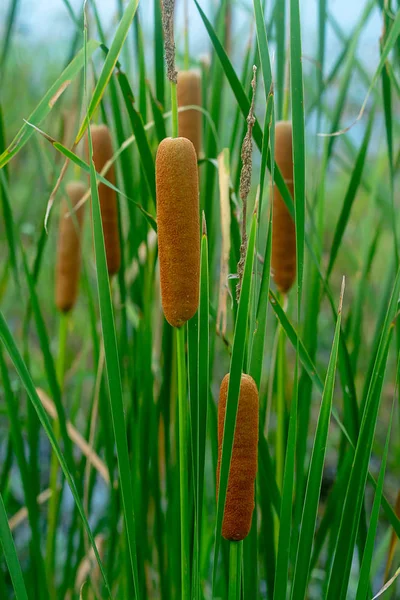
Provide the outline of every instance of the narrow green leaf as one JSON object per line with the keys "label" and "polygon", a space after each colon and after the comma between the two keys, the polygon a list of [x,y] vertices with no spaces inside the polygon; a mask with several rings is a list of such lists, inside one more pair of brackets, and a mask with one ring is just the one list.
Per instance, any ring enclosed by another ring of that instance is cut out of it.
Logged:
{"label": "narrow green leaf", "polygon": [[117,71],[117,79],[123,96],[133,132],[135,136],[143,169],[150,192],[155,206],[156,202],[155,173],[155,169],[153,157],[151,151],[146,135],[141,115],[134,109],[133,102],[133,94],[130,85],[126,76],[122,71]]}
{"label": "narrow green leaf", "polygon": [[334,267],[335,262],[349,218],[352,207],[361,181],[369,143],[371,136],[372,128],[374,121],[375,111],[372,110],[364,136],[354,167],[344,200],[341,212],[336,227],[332,244],[327,274],[328,279]]}
{"label": "narrow green leaf", "polygon": [[302,600],[306,595],[307,584],[308,580],[314,531],[317,518],[318,507],[329,429],[335,381],[338,353],[344,285],[343,281],[337,320],[330,358],[322,398],[310,464],[300,531],[291,595],[292,600]]}
{"label": "narrow green leaf", "polygon": [[288,582],[290,544],[292,530],[292,511],[294,484],[295,468],[295,457],[297,433],[298,385],[298,361],[296,361],[294,377],[294,387],[290,414],[288,435],[286,449],[286,455],[283,480],[280,519],[279,535],[274,588],[274,600],[279,600],[286,598]]}
{"label": "narrow green leaf", "polygon": [[[50,112],[58,99],[79,72],[84,67],[84,53],[82,49],[63,72],[50,88],[35,109],[26,120],[31,124],[38,127],[42,121]],[[9,146],[0,156],[0,168],[4,167],[22,148],[33,134],[33,129],[25,122]],[[87,50],[88,56],[92,55],[99,45],[97,41],[91,40],[88,44]]]}
{"label": "narrow green leaf", "polygon": [[5,557],[9,570],[14,589],[16,596],[16,600],[28,600],[28,598],[24,582],[21,568],[14,543],[9,526],[6,511],[1,493],[0,494],[0,542],[4,552]]}
{"label": "narrow green leaf", "polygon": [[92,156],[93,152],[91,135],[89,126],[88,133],[90,160],[90,179],[92,203],[92,211],[94,243],[96,262],[97,284],[105,352],[105,357],[112,418],[116,445],[126,530],[136,597],[140,598],[137,558],[134,507],[129,454],[127,440],[119,362],[110,286],[108,275],[103,231],[95,169]]}
{"label": "narrow green leaf", "polygon": [[360,569],[356,600],[367,600],[370,589],[369,583],[375,538],[377,530],[380,509],[383,492],[383,487],[387,461],[393,416],[393,412],[394,404],[393,404],[390,416],[385,445],[380,468],[376,491],[370,519],[366,544]]}
{"label": "narrow green leaf", "polygon": [[239,397],[240,387],[246,344],[247,324],[250,302],[250,292],[254,259],[257,223],[257,215],[253,214],[252,223],[247,252],[235,330],[230,368],[230,376],[227,397],[221,457],[220,477],[216,521],[213,572],[213,589],[215,592],[216,577],[222,525],[231,459]]}
{"label": "narrow green leaf", "polygon": [[[142,205],[126,195],[122,190],[115,186],[106,178],[96,172],[96,176],[97,180],[106,185],[124,197],[136,207],[145,217],[152,229],[157,232],[156,222],[154,217],[142,207]],[[59,142],[54,142],[53,147],[65,156],[87,173],[90,173],[90,166],[83,160]]]}
{"label": "narrow green leaf", "polygon": [[343,505],[341,522],[335,550],[334,561],[330,575],[327,596],[327,600],[337,600],[346,597],[352,558],[363,501],[365,485],[368,473],[368,466],[374,437],[377,418],[390,341],[394,327],[394,321],[397,309],[400,289],[400,269],[396,277],[390,302],[387,310],[385,322],[382,330],[379,347],[370,381],[368,394],[356,448],[345,501]]}
{"label": "narrow green leaf", "polygon": [[[244,89],[217,35],[210,22],[196,0],[194,0],[195,3],[222,65],[223,69],[243,115],[246,120],[250,107],[250,101],[244,90]],[[293,203],[291,197],[278,166],[274,164],[274,180],[291,214],[294,214]],[[262,134],[261,127],[256,119],[253,129],[253,137],[259,149],[262,150]],[[267,166],[271,172],[271,166],[270,159],[267,159]]]}
{"label": "narrow green leaf", "polygon": [[61,451],[46,413],[43,407],[36,390],[28,370],[15,344],[14,340],[1,312],[0,313],[0,337],[12,361],[32,403],[49,440],[60,464],[73,496],[91,545],[100,568],[102,576],[108,592],[111,598],[111,592],[103,566],[88,522],[74,480],[67,463]]}
{"label": "narrow green leaf", "polygon": [[305,211],[305,148],[304,115],[302,60],[301,31],[299,0],[290,0],[290,70],[293,137],[294,192],[296,238],[297,277],[298,297],[298,320],[300,316],[304,262]]}
{"label": "narrow green leaf", "polygon": [[[123,16],[119,24],[107,55],[100,75],[91,99],[89,104],[88,113],[88,120],[90,121],[103,96],[116,64],[123,45],[127,36],[129,29],[136,12],[140,0],[130,0],[126,8]],[[85,133],[87,125],[87,121],[85,118],[76,137],[75,143],[78,143]],[[89,41],[87,45],[89,48],[92,41]]]}

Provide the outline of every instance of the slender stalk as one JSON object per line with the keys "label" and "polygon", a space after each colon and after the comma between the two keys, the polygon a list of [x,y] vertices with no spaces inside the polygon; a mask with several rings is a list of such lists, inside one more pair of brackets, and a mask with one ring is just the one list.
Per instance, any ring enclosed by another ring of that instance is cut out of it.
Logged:
{"label": "slender stalk", "polygon": [[[47,579],[49,583],[51,596],[55,598],[54,575],[56,530],[59,499],[59,493],[57,487],[57,483],[59,466],[56,454],[52,451],[51,458],[49,481],[49,487],[51,491],[48,510],[48,525],[46,545],[46,563]],[[56,372],[61,394],[63,390],[65,367],[65,359],[67,339],[68,319],[68,313],[61,313],[59,327],[59,347],[56,368]],[[60,427],[58,418],[55,418],[53,426],[54,432],[57,442],[60,438]]]}
{"label": "slender stalk", "polygon": [[285,437],[285,387],[284,383],[285,377],[285,334],[283,329],[279,324],[277,363],[277,408],[276,415],[277,419],[276,428],[276,465],[277,483],[280,490],[282,489],[286,442]]}
{"label": "slender stalk", "polygon": [[240,542],[230,542],[229,563],[229,587],[228,600],[240,600],[241,572],[241,562],[243,541]]}
{"label": "slender stalk", "polygon": [[179,435],[179,461],[180,483],[181,550],[181,597],[190,599],[189,549],[188,522],[189,517],[188,504],[188,411],[186,388],[185,336],[185,328],[176,329],[178,380],[178,393]]}
{"label": "slender stalk", "polygon": [[173,82],[170,82],[171,86],[171,105],[172,127],[172,137],[174,138],[178,137],[178,114],[177,91],[177,84]]}
{"label": "slender stalk", "polygon": [[188,4],[188,0],[184,0],[184,66],[185,70],[189,69],[190,60],[189,47],[189,27]]}

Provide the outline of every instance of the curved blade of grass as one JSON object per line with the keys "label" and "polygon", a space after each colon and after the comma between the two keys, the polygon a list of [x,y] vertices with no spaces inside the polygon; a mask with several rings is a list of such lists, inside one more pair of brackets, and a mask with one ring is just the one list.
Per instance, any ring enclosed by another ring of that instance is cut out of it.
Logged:
{"label": "curved blade of grass", "polygon": [[[81,50],[49,89],[38,105],[28,118],[27,121],[36,126],[40,125],[41,121],[47,116],[60,96],[65,90],[74,78],[84,66],[84,52]],[[25,122],[24,124],[8,147],[0,156],[0,168],[4,167],[21,149],[29,139],[33,133],[33,129]],[[92,55],[99,45],[97,41],[91,40],[87,46],[88,57]]]}
{"label": "curved blade of grass", "polygon": [[155,127],[156,135],[157,133],[158,142],[160,142],[167,136],[165,124],[164,119],[162,106],[158,100],[154,96],[149,82],[147,86],[149,93]]}
{"label": "curved blade of grass", "polygon": [[163,39],[162,18],[161,5],[160,0],[154,0],[154,68],[156,88],[156,96],[158,101],[162,107],[165,105],[164,65],[164,48]]}
{"label": "curved blade of grass", "polygon": [[358,119],[362,116],[365,107],[367,103],[369,97],[384,67],[389,54],[393,48],[400,34],[400,10],[396,15],[386,39],[386,41],[382,49],[381,53],[380,60],[373,76],[361,109]]}
{"label": "curved blade of grass", "polygon": [[[323,385],[322,380],[301,339],[298,335],[271,289],[269,293],[270,299],[270,303],[281,325],[294,348],[298,350],[300,360],[303,366],[312,380],[317,389],[322,393],[323,389]],[[388,519],[396,531],[400,533],[400,521],[396,516],[388,501],[383,496],[382,504]],[[332,409],[332,413],[337,423],[345,435],[352,449],[354,449],[354,444],[353,439],[344,426],[339,417],[336,410]],[[375,481],[370,473],[368,473],[368,480],[375,486]],[[382,326],[378,328],[382,331]],[[339,361],[340,359],[340,350],[339,352]],[[344,334],[342,330],[341,336]]]}
{"label": "curved blade of grass", "polygon": [[336,227],[332,244],[327,273],[327,280],[332,271],[350,215],[351,210],[361,181],[366,157],[374,121],[375,110],[372,110],[364,136],[354,167],[344,200],[341,212]]}
{"label": "curved blade of grass", "polygon": [[285,43],[286,25],[286,0],[281,0],[276,2],[274,11],[275,21],[276,49],[276,79],[277,101],[277,118],[282,120],[284,111],[285,95],[284,91],[285,77],[286,51]]}
{"label": "curved blade of grass", "polygon": [[117,343],[105,252],[104,239],[95,169],[92,157],[92,141],[89,127],[88,132],[90,159],[90,178],[92,202],[92,212],[97,281],[101,320],[105,351],[105,358],[112,416],[119,468],[119,472],[127,536],[136,597],[140,598],[137,560],[134,507],[129,455],[126,434],[126,430],[118,354]]}
{"label": "curved blade of grass", "polygon": [[61,451],[46,413],[39,398],[28,370],[18,350],[11,333],[7,326],[2,313],[0,311],[0,338],[4,345],[26,390],[55,453],[57,457],[75,501],[91,544],[110,598],[111,592],[103,566],[88,522],[84,512],[83,506],[72,475],[68,467],[68,465]]}
{"label": "curved blade of grass", "polygon": [[[389,168],[390,179],[389,183],[390,197],[390,203],[392,215],[392,220],[393,241],[396,260],[399,261],[398,250],[397,230],[396,223],[397,222],[394,201],[394,175],[395,177],[393,158],[393,135],[392,112],[392,103],[391,80],[387,66],[389,62],[387,59],[381,73],[381,78],[384,114],[385,120],[386,140],[387,144]],[[380,45],[384,45],[391,25],[389,18],[388,11],[383,11],[383,33]]]}
{"label": "curved blade of grass", "polygon": [[272,74],[269,51],[267,35],[265,24],[264,15],[260,0],[253,0],[254,11],[256,24],[257,38],[259,53],[261,68],[262,68],[265,97],[267,101],[271,90],[272,80]]}
{"label": "curved blade of grass", "polygon": [[311,458],[300,531],[291,595],[292,600],[299,600],[305,598],[310,567],[311,553],[318,508],[329,429],[335,381],[339,342],[344,285],[343,279],[338,315],[332,347],[324,388]]}
{"label": "curved blade of grass", "polygon": [[239,397],[240,386],[245,352],[247,329],[247,325],[250,303],[250,292],[254,259],[257,224],[257,215],[253,214],[251,229],[248,246],[245,265],[234,336],[230,369],[230,376],[227,397],[221,458],[220,476],[216,520],[213,571],[213,596],[215,591],[217,569],[222,525],[231,459]]}
{"label": "curved blade of grass", "polygon": [[[143,206],[128,196],[120,189],[115,186],[103,176],[96,172],[96,177],[98,181],[106,185],[121,195],[134,205],[144,216],[154,231],[157,231],[157,227],[155,218],[143,208]],[[63,154],[67,158],[69,159],[87,173],[90,174],[90,166],[83,160],[70,150],[58,142],[53,142],[54,148]]]}
{"label": "curved blade of grass", "polygon": [[270,303],[281,325],[294,348],[299,348],[299,358],[311,379],[318,390],[322,393],[323,391],[323,383],[317,371],[315,366],[311,360],[302,340],[299,337],[297,333],[282,307],[278,301],[274,293],[270,289],[269,294]]}
{"label": "curved blade of grass", "polygon": [[[3,211],[4,223],[9,251],[9,257],[16,285],[18,290],[20,284],[19,279],[18,267],[16,255],[16,246],[15,242],[14,229],[12,226],[12,214],[11,207],[8,201],[7,193],[3,188],[3,176],[6,182],[6,168],[1,172],[0,191],[1,202]],[[0,104],[0,153],[4,151],[5,147],[5,138],[3,116],[2,108]]]}
{"label": "curved blade of grass", "polygon": [[305,145],[304,122],[304,108],[302,62],[301,31],[299,0],[290,0],[290,68],[293,135],[294,193],[296,236],[298,306],[298,319],[300,320],[304,259],[305,213]]}
{"label": "curved blade of grass", "polygon": [[[108,52],[101,72],[91,99],[89,104],[88,113],[88,118],[89,122],[93,115],[103,96],[116,64],[123,45],[127,36],[129,29],[136,12],[140,0],[130,0],[126,8],[123,16],[120,22]],[[75,139],[75,144],[77,144],[83,136],[86,130],[88,121],[85,118]],[[91,41],[86,45],[89,47]]]}
{"label": "curved blade of grass", "polygon": [[16,600],[28,600],[28,598],[24,582],[21,568],[12,536],[9,526],[6,511],[1,493],[0,494],[0,541],[8,567],[16,596]]}
{"label": "curved blade of grass", "polygon": [[[264,347],[267,322],[267,314],[270,280],[270,269],[272,246],[272,209],[270,213],[269,223],[261,282],[258,298],[258,302],[256,314],[256,328],[253,335],[250,365],[250,373],[256,383],[258,389],[260,389],[262,367],[263,363]],[[266,165],[266,159],[269,142],[271,155],[274,156],[274,123],[273,106],[274,96],[270,93],[268,100],[266,118],[264,129],[263,146],[261,165],[259,195],[259,204],[261,207],[264,183],[264,177]],[[259,209],[259,218],[261,218],[261,214]],[[273,172],[271,177],[273,180]]]}
{"label": "curved blade of grass", "polygon": [[346,497],[343,507],[340,527],[336,545],[333,565],[329,580],[327,595],[327,600],[336,600],[344,598],[347,590],[352,558],[363,501],[365,484],[367,478],[369,461],[374,437],[377,418],[390,341],[394,327],[400,289],[400,269],[397,274],[381,335],[379,347],[370,381],[369,389],[359,435],[357,442],[353,464],[348,485]]}
{"label": "curved blade of grass", "polygon": [[367,539],[360,569],[356,600],[367,600],[370,589],[369,583],[370,579],[370,573],[376,533],[378,524],[383,488],[390,438],[393,416],[393,411],[394,405],[393,403],[389,422],[385,445],[380,468],[376,491],[369,524]]}
{"label": "curved blade of grass", "polygon": [[12,33],[13,29],[15,25],[17,13],[19,2],[19,0],[12,0],[9,7],[8,17],[6,20],[6,24],[4,28],[4,38],[1,51],[0,58],[0,73],[2,72],[4,67],[9,49]]}
{"label": "curved blade of grass", "polygon": [[26,508],[27,506],[29,524],[31,529],[31,541],[32,561],[35,566],[36,572],[41,575],[37,579],[37,584],[40,589],[41,596],[48,598],[45,568],[42,554],[40,546],[40,535],[38,513],[38,509],[35,491],[30,484],[30,475],[24,449],[24,442],[18,417],[18,411],[17,402],[12,390],[7,368],[1,347],[0,348],[0,370],[3,386],[4,395],[6,402],[8,415],[10,423],[10,435],[12,440],[13,450],[16,456],[23,486]]}
{"label": "curved blade of grass", "polygon": [[[216,33],[210,22],[196,0],[194,1],[206,28],[215,50],[219,58],[224,71],[244,118],[247,118],[250,107],[250,101]],[[291,197],[278,166],[274,164],[274,180],[285,202],[292,214],[293,212],[293,203]],[[262,152],[262,130],[257,120],[253,128],[253,137],[258,147]],[[271,172],[271,167],[270,158],[267,158],[267,166]]]}
{"label": "curved blade of grass", "polygon": [[130,85],[126,76],[122,71],[117,71],[117,78],[125,103],[132,129],[136,139],[141,162],[148,186],[155,206],[156,202],[155,173],[155,169],[154,162],[150,147],[146,135],[141,115],[134,109],[133,104],[134,97]]}
{"label": "curved blade of grass", "polygon": [[[64,408],[61,399],[61,394],[56,372],[54,361],[50,349],[50,343],[44,319],[41,310],[36,290],[27,262],[26,256],[20,238],[18,238],[18,243],[23,263],[23,267],[28,285],[31,304],[35,320],[46,373],[49,385],[57,411],[61,434],[64,444],[65,454],[69,468],[73,473],[75,468],[73,458],[71,441],[68,435],[65,423],[66,419]],[[7,199],[8,204],[11,205],[8,186],[4,177],[4,173],[0,173],[3,192]],[[11,212],[9,216],[10,220],[9,227],[14,228]]]}
{"label": "curved blade of grass", "polygon": [[201,522],[203,498],[205,459],[206,437],[206,429],[208,409],[209,393],[209,358],[210,344],[209,321],[209,277],[208,254],[208,244],[207,235],[204,222],[201,249],[200,291],[199,310],[198,345],[198,458],[198,500],[197,504],[199,517],[198,522],[198,531],[201,532]]}

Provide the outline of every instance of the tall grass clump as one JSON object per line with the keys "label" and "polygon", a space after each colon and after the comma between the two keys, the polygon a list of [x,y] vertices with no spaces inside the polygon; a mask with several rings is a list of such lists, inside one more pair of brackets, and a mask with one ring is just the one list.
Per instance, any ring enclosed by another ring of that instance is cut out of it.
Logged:
{"label": "tall grass clump", "polygon": [[[0,600],[37,600],[363,600],[400,598],[400,520],[398,499],[400,332],[399,306],[398,141],[400,15],[395,2],[366,0],[358,7],[317,0],[313,20],[300,0],[244,1],[173,0],[53,3],[51,24],[44,3],[37,3],[35,24],[19,0],[0,1],[0,347]],[[83,228],[86,202],[91,210],[90,227]]]}

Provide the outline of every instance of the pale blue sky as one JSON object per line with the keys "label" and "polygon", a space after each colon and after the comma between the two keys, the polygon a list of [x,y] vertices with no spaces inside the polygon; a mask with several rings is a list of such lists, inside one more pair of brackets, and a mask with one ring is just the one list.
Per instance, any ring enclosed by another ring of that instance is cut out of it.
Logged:
{"label": "pale blue sky", "polygon": [[[20,0],[17,24],[18,37],[32,44],[42,41],[50,46],[57,42],[59,47],[62,41],[70,39],[72,24],[63,0]],[[381,28],[381,17],[376,9],[360,39],[359,55],[367,67],[373,67],[378,59],[379,49],[379,39]],[[305,56],[314,56],[316,51],[317,17],[317,0],[300,0],[301,15],[303,30],[303,52]],[[345,31],[350,32],[363,9],[367,0],[328,0],[328,6]],[[195,55],[206,53],[209,46],[208,38],[193,1],[188,0],[189,4],[191,29],[190,33],[191,45],[191,52]],[[238,40],[244,39],[248,36],[249,8],[252,0],[235,1],[235,32]],[[103,23],[108,23],[111,29],[115,23],[117,1],[97,0],[97,5],[103,18]],[[142,0],[140,4],[143,26],[151,39],[151,31],[153,0]],[[333,60],[338,50],[338,46],[334,36],[329,30],[327,44],[327,61]],[[3,28],[10,0],[3,0],[0,4],[0,34]],[[182,0],[177,0],[177,31],[182,20]],[[200,3],[207,14],[211,5],[216,4],[219,0],[201,0]],[[82,4],[82,0],[69,0],[77,14]],[[267,6],[273,4],[268,0]]]}

